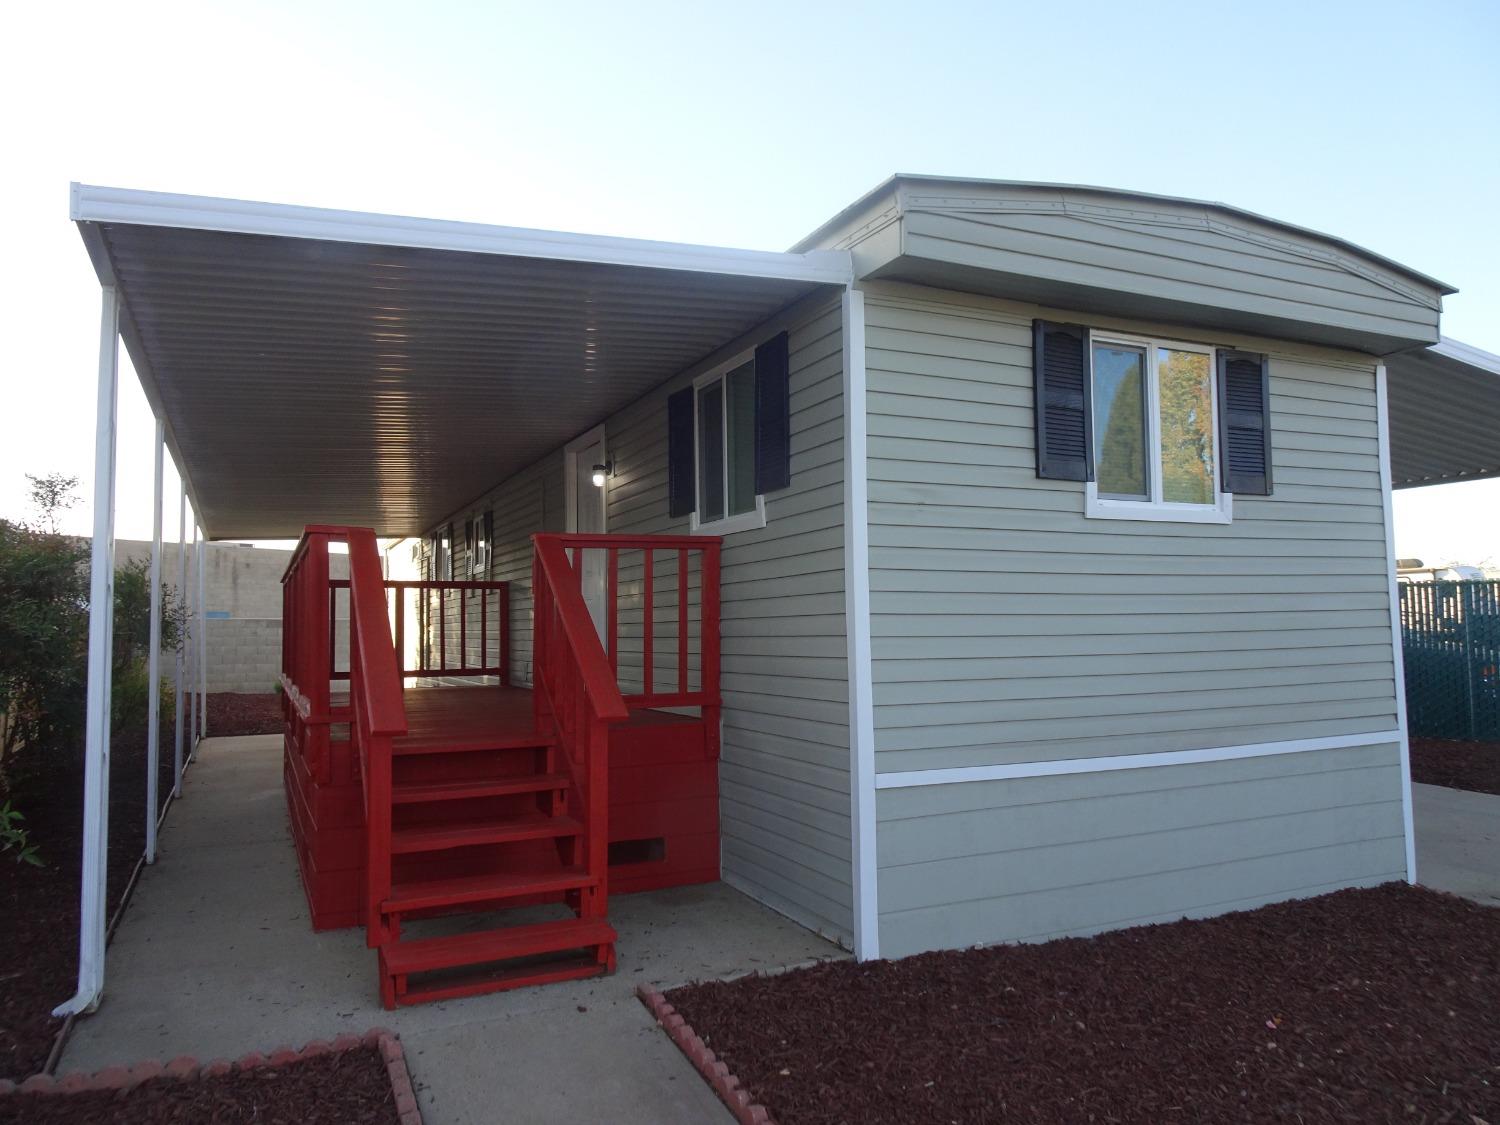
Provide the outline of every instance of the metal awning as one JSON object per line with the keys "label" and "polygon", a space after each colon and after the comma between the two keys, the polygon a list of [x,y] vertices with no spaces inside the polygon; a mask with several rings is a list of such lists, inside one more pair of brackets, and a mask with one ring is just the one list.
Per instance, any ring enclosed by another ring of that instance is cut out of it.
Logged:
{"label": "metal awning", "polygon": [[1396,488],[1500,477],[1500,357],[1446,337],[1429,348],[1387,357],[1388,397],[1392,485]]}
{"label": "metal awning", "polygon": [[375,527],[381,535],[414,535],[812,291],[851,280],[845,252],[769,253],[525,230],[74,185],[72,210],[102,283],[115,286],[121,300],[120,331],[209,538],[285,538],[316,522]]}

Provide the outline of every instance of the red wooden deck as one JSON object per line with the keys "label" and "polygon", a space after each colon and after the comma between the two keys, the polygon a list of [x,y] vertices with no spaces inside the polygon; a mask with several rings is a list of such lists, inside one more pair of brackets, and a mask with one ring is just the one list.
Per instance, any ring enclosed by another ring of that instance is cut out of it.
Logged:
{"label": "red wooden deck", "polygon": [[[697,716],[658,710],[636,710],[612,731],[610,750],[610,892],[628,893],[717,880],[719,872],[718,780],[716,755]],[[402,695],[409,733],[393,739],[393,751],[399,756],[447,753],[469,747],[527,746],[536,740],[531,690],[499,685],[408,686]],[[339,868],[347,871],[347,886],[314,897],[315,924],[320,930],[361,924],[357,886],[363,846],[358,833],[350,833],[337,855],[329,854],[330,826],[325,819],[323,831],[304,834],[324,849],[315,866],[326,882]],[[358,818],[358,777],[353,769],[335,771],[345,779],[340,824],[353,827]],[[335,710],[348,707],[347,694],[333,693],[329,701]],[[340,758],[341,744],[335,740],[331,751]],[[308,870],[310,890],[318,877]]]}
{"label": "red wooden deck", "polygon": [[[508,584],[443,580],[391,583],[383,577],[373,530],[318,525],[308,529],[283,579],[283,675],[288,807],[315,928],[365,924],[367,944],[378,950],[382,1001],[389,1006],[611,972],[616,934],[607,921],[607,896],[718,878],[718,540],[701,538],[536,535],[533,563],[532,651],[538,692],[508,686]],[[623,696],[618,674],[622,553],[639,555],[643,632],[641,691]],[[482,932],[431,937],[402,934],[406,923],[453,912],[496,916]],[[583,595],[584,557],[604,562],[605,620],[597,623]],[[525,923],[515,909],[542,903],[562,903],[574,917],[544,924]],[[351,577],[334,581],[328,574],[329,544],[347,543]],[[675,684],[658,691],[655,654],[659,638],[663,655],[676,650]],[[405,686],[413,677],[467,678],[469,686]],[[407,636],[415,638],[420,668],[402,665]],[[340,629],[348,630],[347,665],[338,665]],[[692,685],[693,633],[698,639],[698,686]],[[543,970],[530,963],[539,954],[558,959]],[[491,618],[486,607],[492,591],[502,611]],[[403,624],[416,610],[414,635]]]}

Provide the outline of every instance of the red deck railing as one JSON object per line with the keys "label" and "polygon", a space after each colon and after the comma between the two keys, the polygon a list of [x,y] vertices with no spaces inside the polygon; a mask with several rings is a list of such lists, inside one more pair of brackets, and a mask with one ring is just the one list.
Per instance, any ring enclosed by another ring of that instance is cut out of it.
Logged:
{"label": "red deck railing", "polygon": [[[391,633],[384,578],[375,536],[371,529],[318,526],[307,529],[283,577],[283,684],[288,702],[293,745],[314,758],[308,763],[315,777],[329,780],[329,723],[347,720],[350,740],[360,769],[366,822],[366,898],[367,940],[374,946],[386,940],[380,908],[390,889],[392,739],[407,732],[401,675]],[[331,690],[336,631],[323,623],[335,621],[334,589],[348,589],[348,704],[334,707]],[[348,547],[350,579],[329,580],[329,544],[343,541]]]}
{"label": "red deck railing", "polygon": [[571,583],[587,603],[590,586],[596,595],[596,624],[613,675],[629,709],[697,707],[716,738],[721,701],[719,693],[720,569],[721,539],[709,536],[548,535],[533,536],[538,549],[553,543],[566,554]]}
{"label": "red deck railing", "polygon": [[[495,677],[508,684],[510,675],[510,591],[508,582],[480,581],[386,580],[384,584],[400,677],[409,678],[460,677]],[[347,668],[341,668],[335,640],[342,608],[336,595],[330,602],[329,624],[331,677],[336,680],[348,679]],[[331,590],[348,590],[349,580],[330,579]],[[415,662],[408,668],[408,638],[415,642]]]}

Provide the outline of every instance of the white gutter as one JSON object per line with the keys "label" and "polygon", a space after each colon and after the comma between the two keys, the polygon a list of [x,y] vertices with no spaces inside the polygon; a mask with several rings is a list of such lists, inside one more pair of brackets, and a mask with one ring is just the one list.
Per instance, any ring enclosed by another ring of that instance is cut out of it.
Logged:
{"label": "white gutter", "polygon": [[[77,223],[124,224],[488,254],[845,285],[853,279],[850,255],[842,251],[781,253],[509,227],[76,184],[71,184],[71,218]],[[91,243],[90,252],[102,277],[108,268]]]}
{"label": "white gutter", "polygon": [[72,998],[55,1008],[52,1015],[62,1017],[95,1008],[103,992],[105,965],[109,770],[114,580],[114,530],[115,462],[118,405],[119,299],[113,286],[103,286],[97,385],[95,467],[91,561],[86,711],[84,804],[77,991]]}
{"label": "white gutter", "polygon": [[1394,669],[1395,708],[1399,740],[1402,810],[1407,880],[1414,885],[1417,880],[1417,861],[1415,844],[1408,722],[1405,689],[1403,641],[1401,624],[1391,478],[1391,456],[1386,364],[1380,362],[1375,369],[1377,395],[1378,459],[1382,490],[1382,503]]}

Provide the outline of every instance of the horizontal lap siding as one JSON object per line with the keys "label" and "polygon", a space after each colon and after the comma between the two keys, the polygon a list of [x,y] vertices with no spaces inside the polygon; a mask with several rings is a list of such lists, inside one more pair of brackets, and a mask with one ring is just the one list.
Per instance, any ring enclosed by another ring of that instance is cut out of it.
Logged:
{"label": "horizontal lap siding", "polygon": [[1201,748],[1393,729],[1395,707],[1373,368],[1273,353],[1271,364],[1274,497],[1238,497],[1228,526],[1088,520],[1079,483],[1036,479],[1034,464],[1030,320],[995,303],[944,303],[935,290],[933,300],[872,294],[867,302],[872,639],[878,770],[885,772]]}
{"label": "horizontal lap siding", "polygon": [[[842,346],[840,305],[806,308],[790,321],[791,485],[766,497],[767,527],[726,536],[721,559],[721,629],[723,721],[720,773],[722,871],[727,879],[789,916],[847,945],[852,940],[848,704],[844,592]],[[694,368],[605,421],[606,444],[613,471],[607,490],[607,531],[616,534],[686,534],[689,520],[667,515],[666,397],[702,371]],[[496,542],[490,577],[512,582],[514,681],[531,683],[531,533],[565,530],[564,457],[559,449],[481,499],[475,510],[493,506]],[[642,680],[642,557],[637,551],[621,557],[620,680],[625,690],[637,690]],[[677,684],[675,550],[656,555],[654,682],[658,691]],[[696,631],[690,632],[689,685],[698,686],[699,648]],[[695,560],[690,571],[689,607],[696,614],[701,589]],[[454,574],[467,577],[459,512]],[[751,348],[761,339],[748,337],[725,354]]]}
{"label": "horizontal lap siding", "polygon": [[1399,749],[1391,744],[1218,762],[1023,779],[880,790],[878,800],[882,955],[889,956],[1000,941],[1027,941],[1222,912],[1354,885],[1371,885],[1404,877]]}
{"label": "horizontal lap siding", "polygon": [[[842,349],[839,306],[834,304],[790,327],[791,421],[791,486],[766,496],[767,527],[726,536],[721,561],[723,728],[720,779],[722,863],[725,878],[814,929],[848,943],[851,931],[847,662],[844,619]],[[684,376],[606,422],[609,455],[615,467],[608,494],[608,531],[620,534],[683,534],[689,521],[667,514],[666,398]],[[656,664],[656,675],[675,678],[675,653],[668,664]]]}
{"label": "horizontal lap siding", "polygon": [[914,204],[903,214],[903,250],[908,256],[1094,289],[1149,296],[1182,304],[1428,341],[1436,339],[1438,299],[1411,284],[1384,277],[1373,267],[1352,268],[1315,250],[1296,246],[1286,232],[1278,232],[1274,244],[1222,225],[1214,230],[1197,220],[1106,218],[1081,214],[946,209],[938,199]]}
{"label": "horizontal lap siding", "polygon": [[[872,646],[879,773],[1153,753],[1390,731],[1396,719],[1373,361],[1325,359],[1308,349],[1270,347],[1275,495],[1235,498],[1231,525],[1087,520],[1082,484],[1035,478],[1030,316],[1013,305],[906,290],[867,297]],[[1399,751],[1391,745],[1172,766],[880,790],[877,800],[882,955],[987,942],[1034,939],[1221,911],[1404,874]]]}

